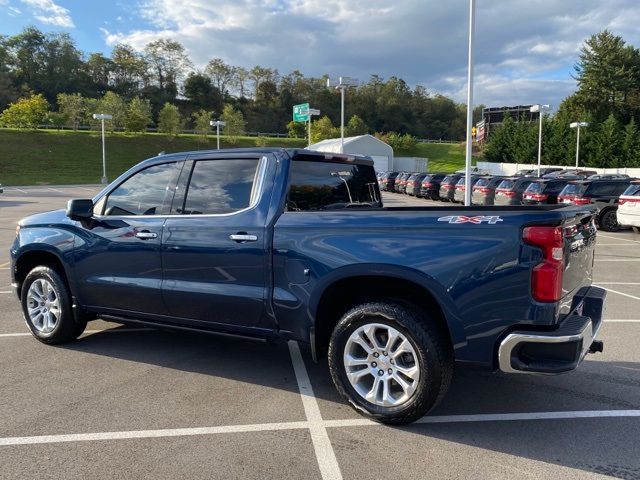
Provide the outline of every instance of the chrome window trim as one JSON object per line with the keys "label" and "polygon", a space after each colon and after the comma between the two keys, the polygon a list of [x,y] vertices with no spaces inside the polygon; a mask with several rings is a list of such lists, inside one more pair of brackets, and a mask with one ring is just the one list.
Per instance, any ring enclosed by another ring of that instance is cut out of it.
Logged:
{"label": "chrome window trim", "polygon": [[[267,156],[262,156],[258,161],[258,165],[250,199],[250,205],[240,210],[234,212],[218,214],[188,214],[144,215],[120,215],[116,216],[100,215],[93,215],[97,220],[111,219],[130,219],[153,218],[196,218],[219,217],[227,217],[243,213],[253,209],[257,206],[262,195],[264,183],[266,176],[268,161]],[[194,160],[195,164],[199,160]],[[208,160],[201,160],[202,161],[210,161]],[[176,190],[179,188],[176,185]],[[112,193],[110,192],[105,197]]]}

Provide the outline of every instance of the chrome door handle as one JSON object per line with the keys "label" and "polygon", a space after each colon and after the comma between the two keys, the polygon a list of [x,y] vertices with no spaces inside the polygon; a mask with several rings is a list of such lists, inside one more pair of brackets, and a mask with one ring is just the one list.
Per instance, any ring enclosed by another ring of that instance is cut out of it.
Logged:
{"label": "chrome door handle", "polygon": [[243,234],[237,233],[239,234],[233,234],[229,235],[229,239],[238,242],[254,242],[258,240],[258,237],[255,235],[247,234]]}
{"label": "chrome door handle", "polygon": [[154,232],[144,231],[139,231],[141,232],[136,232],[135,236],[138,238],[145,240],[150,239],[156,239],[158,235],[158,234]]}

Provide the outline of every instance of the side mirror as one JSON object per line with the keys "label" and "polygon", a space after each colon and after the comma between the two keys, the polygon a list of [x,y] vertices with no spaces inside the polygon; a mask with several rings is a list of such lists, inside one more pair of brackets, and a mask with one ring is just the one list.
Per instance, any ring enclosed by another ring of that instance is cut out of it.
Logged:
{"label": "side mirror", "polygon": [[79,220],[90,219],[93,215],[93,201],[90,199],[73,199],[68,201],[67,205],[66,214],[70,219],[75,220]]}

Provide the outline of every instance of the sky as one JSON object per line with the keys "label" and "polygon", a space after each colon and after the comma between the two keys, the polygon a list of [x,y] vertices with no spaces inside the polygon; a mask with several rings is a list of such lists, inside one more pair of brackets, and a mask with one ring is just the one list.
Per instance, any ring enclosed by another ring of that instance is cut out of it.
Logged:
{"label": "sky", "polygon": [[[171,38],[184,44],[196,68],[201,68],[212,58],[221,58],[230,64],[249,68],[257,64],[278,69],[283,75],[297,68],[306,76],[351,76],[365,81],[374,73],[386,78],[393,75],[402,78],[411,85],[424,85],[430,92],[444,93],[461,102],[466,102],[468,0],[102,0],[0,0],[0,34],[12,35],[30,24],[47,31],[68,31],[83,52],[101,51],[108,55],[116,43],[125,42],[141,50],[147,42],[160,38]],[[575,89],[574,67],[583,41],[591,35],[606,28],[640,48],[640,0],[477,0],[474,104],[493,106],[546,103],[556,106]]]}

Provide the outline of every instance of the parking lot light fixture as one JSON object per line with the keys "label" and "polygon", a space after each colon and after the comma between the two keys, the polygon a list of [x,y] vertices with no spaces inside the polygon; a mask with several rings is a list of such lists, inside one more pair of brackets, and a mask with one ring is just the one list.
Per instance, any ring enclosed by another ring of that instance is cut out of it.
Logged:
{"label": "parking lot light fixture", "polygon": [[102,185],[108,183],[106,172],[106,159],[105,136],[105,120],[112,120],[112,115],[103,113],[99,114],[95,113],[97,114],[93,114],[93,119],[100,120],[101,122],[102,151],[103,173],[101,180]]}
{"label": "parking lot light fixture", "polygon": [[359,84],[359,80],[351,77],[339,77],[337,80],[329,78],[327,80],[327,88],[333,87],[341,91],[341,129],[340,127],[341,135],[341,153],[343,153],[344,147],[344,114],[345,110],[344,106],[345,102],[345,90],[350,87],[357,87]]}
{"label": "parking lot light fixture", "polygon": [[586,127],[590,124],[587,122],[574,122],[570,124],[570,128],[576,128],[577,130],[577,134],[576,155],[576,168],[578,168],[579,164],[579,159],[580,137],[580,128],[582,127]]}
{"label": "parking lot light fixture", "polygon": [[226,122],[219,120],[212,121],[214,120],[210,121],[210,125],[216,127],[217,151],[218,150],[220,149],[220,127],[224,127],[226,126]]}
{"label": "parking lot light fixture", "polygon": [[539,113],[539,127],[538,150],[538,160],[537,173],[538,177],[540,176],[541,164],[542,139],[542,130],[543,112],[550,109],[550,105],[535,104],[530,107],[530,113]]}

